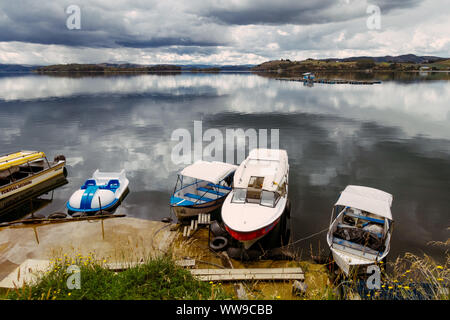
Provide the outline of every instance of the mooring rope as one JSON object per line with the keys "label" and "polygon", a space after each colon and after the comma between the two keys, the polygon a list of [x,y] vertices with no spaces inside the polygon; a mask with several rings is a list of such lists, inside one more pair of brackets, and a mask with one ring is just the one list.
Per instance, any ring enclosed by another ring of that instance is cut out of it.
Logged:
{"label": "mooring rope", "polygon": [[329,227],[318,232],[312,234],[308,236],[297,240],[291,243],[281,247],[279,248],[283,248],[291,246],[302,241],[307,240],[325,232],[329,230]]}

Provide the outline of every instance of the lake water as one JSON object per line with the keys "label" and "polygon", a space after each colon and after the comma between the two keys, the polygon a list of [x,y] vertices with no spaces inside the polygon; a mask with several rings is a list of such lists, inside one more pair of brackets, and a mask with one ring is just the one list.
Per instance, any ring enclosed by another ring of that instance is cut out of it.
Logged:
{"label": "lake water", "polygon": [[[227,129],[267,129],[270,142],[270,129],[279,129],[279,146],[288,152],[290,167],[290,196],[292,203],[292,220],[294,240],[302,238],[328,227],[331,209],[339,194],[349,184],[371,186],[392,193],[394,197],[392,210],[395,221],[390,258],[407,251],[417,253],[424,251],[439,259],[443,257],[443,249],[426,244],[431,240],[446,240],[449,234],[450,192],[450,82],[446,80],[420,81],[421,76],[408,81],[388,81],[372,86],[318,84],[308,87],[299,82],[280,81],[252,74],[182,74],[174,75],[150,75],[76,78],[32,75],[0,75],[0,150],[2,154],[24,149],[45,151],[50,158],[57,154],[63,154],[67,157],[68,184],[55,190],[53,201],[39,212],[46,214],[63,210],[70,195],[98,168],[104,171],[126,169],[130,184],[130,193],[118,211],[133,217],[158,220],[169,215],[168,201],[176,180],[176,174],[184,165],[172,162],[172,149],[178,143],[170,138],[175,129],[185,128],[194,135],[194,121],[202,121],[203,131],[213,127],[225,135]],[[311,244],[315,251],[326,246],[325,233],[299,244],[307,256]]]}

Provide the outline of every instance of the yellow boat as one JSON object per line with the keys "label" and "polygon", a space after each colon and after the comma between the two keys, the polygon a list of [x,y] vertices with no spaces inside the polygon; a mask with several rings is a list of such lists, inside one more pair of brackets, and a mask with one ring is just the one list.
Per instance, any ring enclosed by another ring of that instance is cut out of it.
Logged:
{"label": "yellow boat", "polygon": [[64,156],[58,156],[52,161],[48,160],[44,152],[34,151],[21,151],[12,153],[0,156],[0,201],[1,201],[12,196],[16,196],[50,179],[59,175],[66,175],[65,165],[66,161]]}

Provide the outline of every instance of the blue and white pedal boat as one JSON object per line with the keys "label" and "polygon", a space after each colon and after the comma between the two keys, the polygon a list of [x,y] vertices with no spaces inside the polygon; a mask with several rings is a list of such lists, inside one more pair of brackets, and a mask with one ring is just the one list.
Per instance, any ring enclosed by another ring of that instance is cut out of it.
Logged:
{"label": "blue and white pedal boat", "polygon": [[200,213],[209,213],[220,207],[225,199],[232,189],[232,185],[234,176],[237,166],[222,162],[214,161],[210,162],[206,161],[198,161],[193,164],[185,168],[179,173],[176,185],[173,193],[170,199],[170,207],[175,213],[178,219],[181,220],[194,217]]}
{"label": "blue and white pedal boat", "polygon": [[93,214],[100,211],[111,211],[117,207],[128,191],[129,180],[127,178],[124,169],[120,172],[101,172],[97,169],[93,174],[92,178],[88,179],[80,189],[73,193],[70,199],[67,203],[67,208],[69,213],[81,212],[89,214]]}

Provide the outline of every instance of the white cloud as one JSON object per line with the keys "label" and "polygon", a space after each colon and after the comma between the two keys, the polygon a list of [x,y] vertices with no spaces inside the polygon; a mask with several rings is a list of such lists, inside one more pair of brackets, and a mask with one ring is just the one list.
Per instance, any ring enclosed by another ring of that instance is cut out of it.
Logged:
{"label": "white cloud", "polygon": [[393,1],[377,1],[381,8],[381,30],[369,30],[366,26],[368,1],[280,1],[216,1],[206,4],[202,1],[185,2],[173,0],[163,1],[121,1],[113,7],[103,0],[79,0],[82,16],[82,30],[66,30],[65,23],[66,16],[64,10],[66,3],[46,0],[38,3],[26,1],[21,6],[5,2],[0,5],[0,63],[36,64],[117,62],[122,61],[145,64],[169,63],[256,64],[271,59],[287,58],[294,59],[336,57],[356,55],[392,55],[409,53],[448,56],[450,51],[450,27],[449,10],[445,0],[410,0],[405,2]]}

